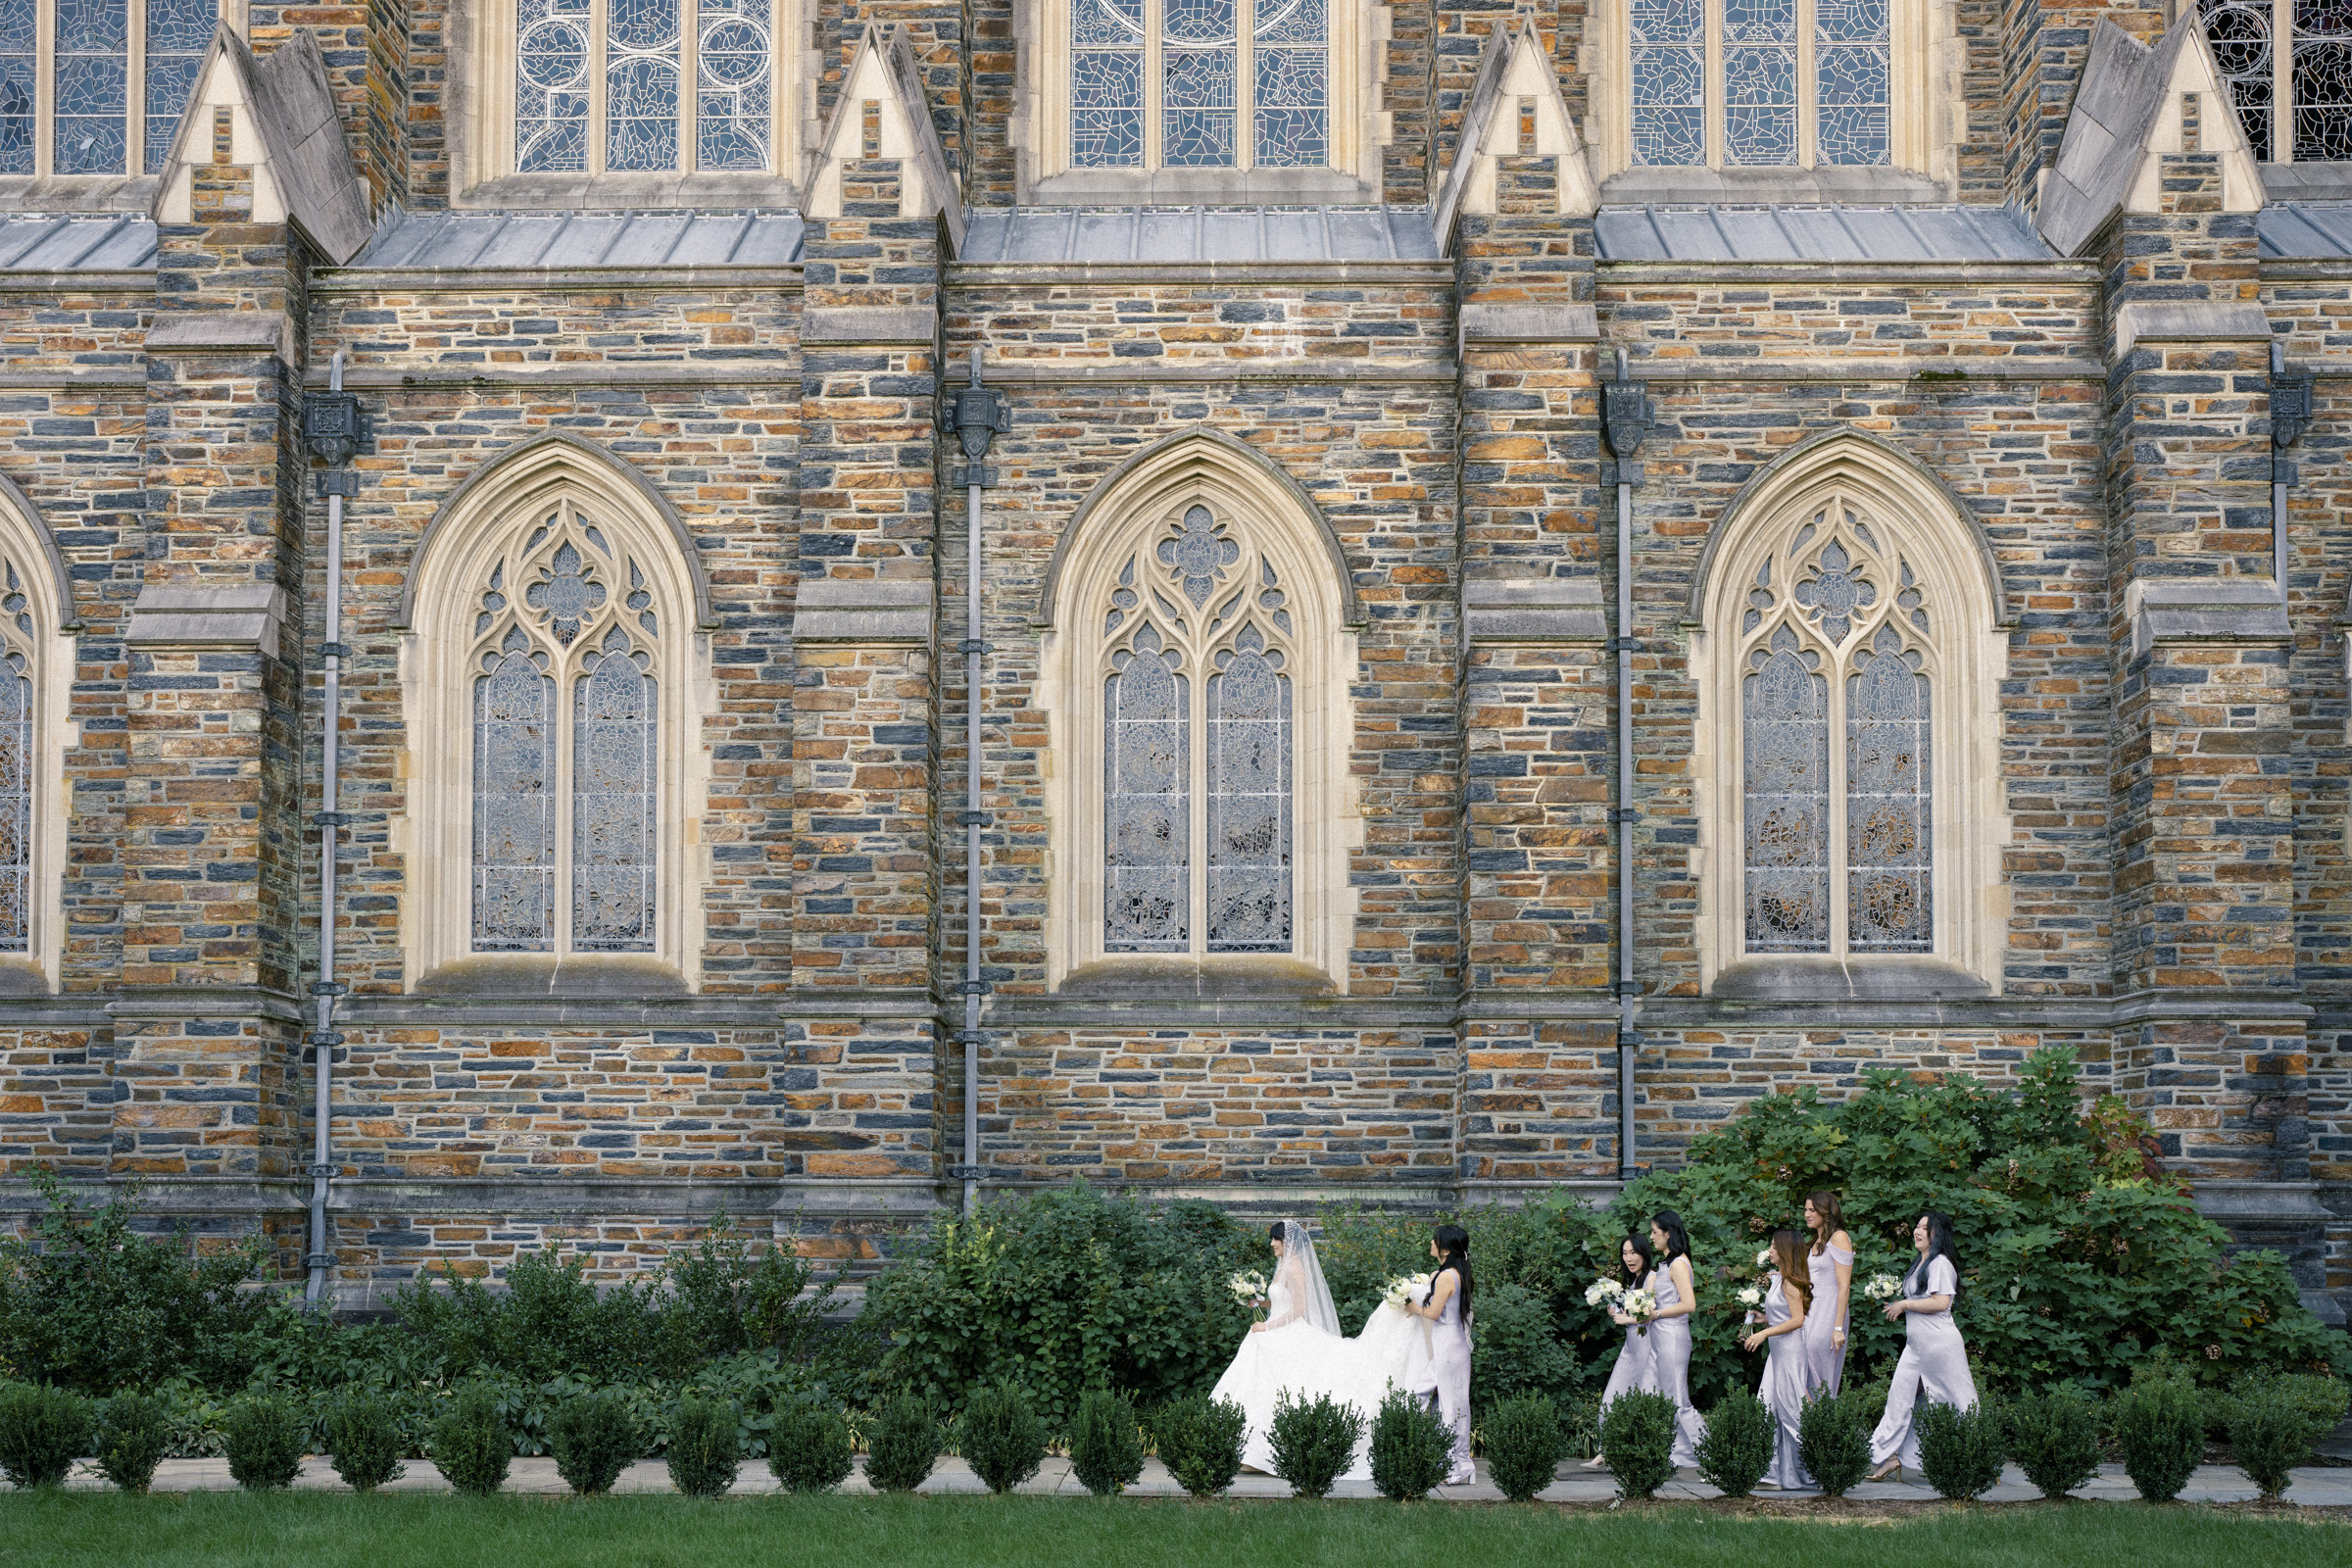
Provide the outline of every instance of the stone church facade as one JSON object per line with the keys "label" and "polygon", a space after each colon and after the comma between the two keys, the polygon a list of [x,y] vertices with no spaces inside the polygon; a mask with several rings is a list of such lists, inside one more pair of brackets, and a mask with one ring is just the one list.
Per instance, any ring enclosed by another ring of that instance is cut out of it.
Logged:
{"label": "stone church facade", "polygon": [[1431,1207],[1569,1185],[1598,1199],[1759,1096],[1887,1068],[2004,1076],[2047,1045],[2146,1115],[2214,1216],[2289,1255],[2327,1315],[2352,1287],[2352,864],[2347,863],[2352,117],[2289,7],[1917,0],[1582,0],[1521,8],[1383,0],[384,0],[353,7],[38,0],[0,53],[0,1157],[20,1215],[37,1165],[220,1233],[266,1227],[289,1275],[363,1307],[429,1262],[494,1273],[521,1247],[580,1244],[617,1274],[725,1213],[855,1268],[936,1208],[1073,1178],[1273,1209],[1334,1199]]}

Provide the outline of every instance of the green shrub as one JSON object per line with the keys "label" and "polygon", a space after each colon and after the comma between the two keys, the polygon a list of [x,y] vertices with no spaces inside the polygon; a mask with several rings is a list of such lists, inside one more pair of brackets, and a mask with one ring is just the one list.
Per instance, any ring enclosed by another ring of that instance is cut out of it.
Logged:
{"label": "green shrub", "polygon": [[1601,1422],[1600,1450],[1616,1480],[1620,1495],[1629,1498],[1648,1497],[1674,1476],[1673,1454],[1678,1407],[1668,1396],[1636,1389],[1619,1396],[1609,1406]]}
{"label": "green shrub", "polygon": [[55,1486],[64,1482],[74,1461],[89,1447],[92,1421],[87,1402],[70,1391],[45,1385],[13,1383],[0,1388],[0,1471],[17,1488]]}
{"label": "green shrub", "polygon": [[147,1493],[160,1461],[169,1454],[173,1439],[172,1412],[166,1400],[155,1396],[126,1391],[106,1401],[97,1425],[96,1453],[100,1470],[110,1482],[124,1492]]}
{"label": "green shrub", "polygon": [[478,1495],[496,1494],[505,1485],[514,1449],[493,1388],[475,1381],[458,1388],[433,1428],[431,1446],[433,1460],[443,1477],[460,1493]]}
{"label": "green shrub", "polygon": [[1473,1359],[1472,1404],[1480,1411],[1524,1395],[1553,1396],[1574,1385],[1579,1371],[1574,1358],[1561,1347],[1549,1302],[1525,1285],[1507,1279],[1479,1289],[1476,1305],[1477,1352]]}
{"label": "green shrub", "polygon": [[2281,1390],[2256,1389],[2240,1394],[2229,1432],[2231,1449],[2238,1468],[2257,1486],[2264,1500],[2277,1499],[2292,1483],[2292,1470],[2311,1461],[2315,1442],[2332,1427]]}
{"label": "green shrub", "polygon": [[2006,1444],[2001,1410],[1986,1400],[1968,1410],[1940,1402],[1927,1404],[1918,1411],[1921,1473],[1940,1495],[1955,1500],[1970,1500],[1987,1492],[2000,1481]]}
{"label": "green shrub", "polygon": [[2109,1428],[2126,1471],[2144,1501],[2171,1501],[2186,1484],[2202,1456],[2205,1430],[2198,1393],[2186,1377],[2169,1365],[2157,1364],[2144,1369],[2110,1400]]}
{"label": "green shrub", "polygon": [[1115,1495],[1141,1478],[1145,1458],[1137,1414],[1131,1400],[1114,1391],[1100,1388],[1083,1394],[1070,1429],[1069,1451],[1074,1475],[1089,1492],[1098,1495]]}
{"label": "green shrub", "polygon": [[1309,1402],[1283,1391],[1279,1393],[1269,1438],[1275,1473],[1290,1484],[1298,1496],[1322,1498],[1352,1462],[1354,1449],[1364,1431],[1364,1419],[1354,1407],[1322,1395]]}
{"label": "green shrub", "polygon": [[906,1396],[891,1400],[882,1410],[869,1435],[867,1480],[877,1491],[911,1493],[929,1477],[945,1446],[945,1432],[921,1401]]}
{"label": "green shrub", "polygon": [[370,1492],[403,1474],[403,1441],[394,1412],[382,1399],[365,1392],[348,1392],[328,1412],[325,1423],[326,1450],[336,1474],[358,1492]]}
{"label": "green shrub", "polygon": [[978,1477],[996,1494],[1008,1493],[1038,1474],[1048,1443],[1038,1415],[1021,1393],[1008,1384],[975,1392],[967,1403],[960,1424],[960,1452]]}
{"label": "green shrub", "polygon": [[2032,1484],[2044,1497],[2059,1498],[2087,1484],[2097,1474],[2104,1427],[2097,1404],[2079,1385],[2061,1384],[2018,1398],[2008,1407],[2009,1451]]}
{"label": "green shrub", "polygon": [[624,1469],[642,1453],[646,1443],[638,1423],[621,1398],[612,1393],[572,1395],[557,1405],[548,1423],[550,1444],[561,1478],[580,1495],[598,1495],[609,1493]]}
{"label": "green shrub", "polygon": [[1799,1462],[1826,1496],[1841,1496],[1862,1480],[1870,1468],[1870,1434],[1875,1424],[1865,1425],[1861,1419],[1864,1391],[1848,1388],[1835,1397],[1808,1398],[1799,1416]]}
{"label": "green shrub", "polygon": [[2233,1432],[2241,1415],[2256,1404],[2284,1406],[2306,1417],[2317,1440],[2345,1417],[2348,1391],[2345,1382],[2332,1377],[2259,1369],[2239,1375],[2225,1393],[2208,1393],[2203,1401],[2208,1431]]}
{"label": "green shrub", "polygon": [[1552,1400],[1541,1396],[1527,1396],[1491,1407],[1482,1427],[1491,1479],[1510,1501],[1528,1501],[1553,1483],[1559,1462],[1570,1454],[1569,1441]]}
{"label": "green shrub", "polygon": [[1450,1467],[1454,1436],[1427,1400],[1400,1389],[1391,1388],[1374,1419],[1370,1446],[1370,1466],[1375,1487],[1383,1495],[1398,1502],[1417,1500],[1443,1483]]}
{"label": "green shrub", "polygon": [[1204,1396],[1197,1396],[1165,1404],[1154,1417],[1152,1427],[1160,1459],[1178,1483],[1194,1497],[1209,1497],[1221,1493],[1232,1484],[1241,1467],[1247,1429],[1247,1416],[1242,1406],[1229,1399],[1212,1400]]}
{"label": "green shrub", "polygon": [[793,1493],[815,1494],[828,1493],[848,1479],[854,1470],[854,1446],[848,1422],[839,1409],[803,1401],[777,1410],[768,1432],[768,1464],[783,1490]]}
{"label": "green shrub", "polygon": [[309,1420],[287,1397],[271,1395],[248,1395],[230,1403],[221,1423],[221,1435],[231,1476],[242,1487],[253,1491],[290,1488],[299,1474],[312,1433]]}
{"label": "green shrub", "polygon": [[1700,1476],[1730,1497],[1746,1497],[1772,1467],[1778,1426],[1771,1411],[1745,1388],[1736,1388],[1720,1398],[1705,1417],[1705,1431],[1695,1449]]}
{"label": "green shrub", "polygon": [[686,1495],[705,1498],[723,1496],[736,1483],[741,1458],[740,1410],[733,1401],[691,1396],[681,1399],[671,1425],[666,1454],[667,1469],[674,1489]]}

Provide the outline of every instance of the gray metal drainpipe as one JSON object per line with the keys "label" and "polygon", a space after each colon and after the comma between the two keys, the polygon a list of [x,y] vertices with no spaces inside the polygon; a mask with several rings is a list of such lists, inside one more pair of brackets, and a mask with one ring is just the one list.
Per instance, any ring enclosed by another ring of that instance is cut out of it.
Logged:
{"label": "gray metal drainpipe", "polygon": [[1604,483],[1615,487],[1617,517],[1616,567],[1616,634],[1609,645],[1615,657],[1617,803],[1612,814],[1617,876],[1617,1027],[1619,1120],[1618,1158],[1620,1182],[1631,1182],[1639,1173],[1635,1105],[1637,1057],[1642,1042],[1634,1022],[1642,987],[1635,974],[1634,829],[1640,813],[1633,804],[1634,770],[1632,658],[1641,645],[1634,636],[1632,509],[1632,488],[1642,476],[1642,466],[1634,460],[1652,423],[1652,406],[1642,382],[1630,376],[1625,348],[1615,353],[1616,376],[1601,383],[1604,435],[1615,462],[1604,465]]}
{"label": "gray metal drainpipe", "polygon": [[312,987],[317,1008],[316,1024],[308,1038],[314,1054],[315,1128],[305,1309],[328,1311],[327,1278],[334,1261],[327,1225],[328,1191],[332,1168],[330,1140],[333,1054],[345,1039],[334,1027],[335,999],[349,990],[336,979],[335,918],[337,862],[344,816],[339,810],[339,721],[340,666],[350,652],[340,643],[343,508],[345,497],[357,495],[357,476],[344,466],[359,447],[360,422],[357,398],[341,389],[346,351],[337,349],[330,366],[330,392],[305,399],[304,433],[313,454],[329,465],[319,483],[328,504],[324,611],[321,782],[321,809],[316,819],[319,832],[318,979]]}
{"label": "gray metal drainpipe", "polygon": [[2274,341],[2270,347],[2272,438],[2274,447],[2272,494],[2273,569],[2282,605],[2287,599],[2289,568],[2288,490],[2299,481],[2298,466],[2285,456],[2286,450],[2306,430],[2314,414],[2314,378],[2311,373],[2293,374],[2287,370],[2283,344]]}

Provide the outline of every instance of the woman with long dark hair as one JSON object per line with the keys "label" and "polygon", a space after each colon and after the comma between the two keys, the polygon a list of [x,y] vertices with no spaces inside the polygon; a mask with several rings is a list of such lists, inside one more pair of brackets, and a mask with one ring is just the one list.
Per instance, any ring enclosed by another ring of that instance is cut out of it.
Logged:
{"label": "woman with long dark hair", "polygon": [[1472,1311],[1474,1284],[1468,1256],[1469,1237],[1459,1225],[1447,1224],[1437,1227],[1429,1250],[1439,1261],[1423,1303],[1406,1302],[1406,1310],[1433,1324],[1431,1351],[1437,1385],[1436,1396],[1441,1417],[1453,1433],[1451,1464],[1446,1486],[1470,1485],[1476,1480],[1471,1453],[1472,1419],[1470,1410],[1471,1348],[1467,1325]]}
{"label": "woman with long dark hair", "polygon": [[1849,1305],[1854,1255],[1851,1239],[1844,1229],[1838,1196],[1825,1190],[1810,1194],[1804,1203],[1804,1221],[1812,1241],[1806,1251],[1809,1298],[1814,1307],[1806,1316],[1801,1336],[1810,1385],[1833,1396],[1839,1392],[1846,1353]]}
{"label": "woman with long dark hair", "polygon": [[1651,1283],[1656,1304],[1649,1321],[1655,1366],[1655,1391],[1672,1398],[1677,1406],[1677,1425],[1671,1462],[1679,1469],[1696,1466],[1696,1446],[1704,1433],[1704,1423],[1690,1402],[1688,1386],[1692,1345],[1690,1317],[1695,1301],[1695,1290],[1686,1227],[1676,1211],[1659,1209],[1652,1217],[1650,1240],[1657,1260]]}
{"label": "woman with long dark hair", "polygon": [[[1626,1312],[1621,1305],[1609,1308],[1612,1320],[1626,1328],[1623,1345],[1599,1402],[1599,1414],[1604,1416],[1610,1404],[1623,1394],[1634,1391],[1656,1392],[1654,1349],[1644,1321]],[[1620,1272],[1627,1291],[1641,1291],[1650,1279],[1654,1254],[1648,1236],[1627,1236],[1620,1245]],[[1596,1454],[1585,1463],[1587,1469],[1603,1469],[1606,1457]]]}
{"label": "woman with long dark hair", "polygon": [[1773,1272],[1761,1304],[1762,1324],[1742,1342],[1749,1352],[1769,1346],[1769,1357],[1760,1392],[1761,1400],[1774,1415],[1777,1429],[1774,1461],[1761,1485],[1786,1490],[1812,1485],[1799,1458],[1798,1423],[1809,1389],[1803,1330],[1808,1320],[1809,1287],[1797,1233],[1785,1229],[1773,1233],[1771,1248]]}
{"label": "woman with long dark hair", "polygon": [[1898,1477],[1906,1466],[1917,1468],[1920,1448],[1913,1416],[1921,1401],[1973,1409],[1979,1402],[1962,1339],[1951,1312],[1959,1283],[1959,1262],[1953,1246],[1951,1219],[1945,1214],[1927,1210],[1914,1225],[1913,1239],[1920,1257],[1904,1278],[1903,1297],[1886,1303],[1887,1319],[1904,1321],[1907,1341],[1893,1377],[1884,1416],[1872,1438],[1873,1481]]}

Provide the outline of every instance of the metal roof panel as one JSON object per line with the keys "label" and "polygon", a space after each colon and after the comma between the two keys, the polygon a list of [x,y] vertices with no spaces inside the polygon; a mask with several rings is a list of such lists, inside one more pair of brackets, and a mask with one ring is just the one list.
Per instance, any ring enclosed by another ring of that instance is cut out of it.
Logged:
{"label": "metal roof panel", "polygon": [[2289,202],[2268,206],[2258,216],[2259,254],[2266,257],[2311,259],[2352,257],[2352,203]]}
{"label": "metal roof panel", "polygon": [[27,271],[144,270],[154,266],[157,231],[151,220],[140,214],[65,215],[21,213],[0,215],[0,270]]}
{"label": "metal roof panel", "polygon": [[1439,254],[1426,211],[1415,208],[1271,208],[1138,207],[1082,209],[978,209],[968,215],[961,259],[970,263],[1085,264],[1436,260]]}
{"label": "metal roof panel", "polygon": [[588,211],[514,213],[436,212],[395,215],[378,227],[375,237],[353,265],[371,268],[417,269],[604,267],[638,268],[790,265],[802,255],[805,228],[800,214],[782,211],[703,213]]}
{"label": "metal roof panel", "polygon": [[1834,262],[2029,261],[2057,259],[2015,209],[1981,206],[1886,206],[1785,205],[1769,207],[1702,206],[1603,207],[1595,217],[1596,251],[1602,261],[1735,262]]}

